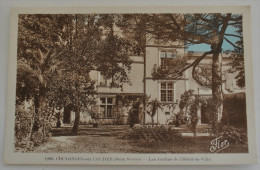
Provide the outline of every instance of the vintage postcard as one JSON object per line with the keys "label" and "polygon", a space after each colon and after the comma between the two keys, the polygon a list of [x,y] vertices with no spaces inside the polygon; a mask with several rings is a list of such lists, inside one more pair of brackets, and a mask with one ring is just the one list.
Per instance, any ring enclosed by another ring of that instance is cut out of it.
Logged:
{"label": "vintage postcard", "polygon": [[247,164],[256,163],[256,149],[254,109],[253,66],[251,49],[250,6],[207,6],[201,7],[175,6],[161,7],[121,7],[25,8],[13,8],[11,15],[9,69],[7,112],[5,144],[5,164],[72,164],[117,165],[174,165],[205,164],[209,165],[222,164]]}

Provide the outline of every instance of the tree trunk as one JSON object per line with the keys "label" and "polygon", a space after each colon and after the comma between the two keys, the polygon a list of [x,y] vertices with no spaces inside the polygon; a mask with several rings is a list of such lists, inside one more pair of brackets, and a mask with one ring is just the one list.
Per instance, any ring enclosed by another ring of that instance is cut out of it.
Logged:
{"label": "tree trunk", "polygon": [[39,93],[38,106],[40,108],[41,112],[42,110],[46,105],[46,90],[44,86],[45,85],[40,85],[39,89]]}
{"label": "tree trunk", "polygon": [[197,134],[196,130],[192,133],[194,133],[194,140],[197,136]]}
{"label": "tree trunk", "polygon": [[217,122],[220,122],[222,117],[223,107],[223,101],[222,82],[222,58],[221,54],[220,54],[222,50],[222,46],[224,38],[224,34],[228,26],[229,18],[230,20],[231,15],[229,12],[223,22],[223,24],[220,30],[217,40],[216,44],[212,44],[213,53],[212,64],[212,93],[214,105],[214,111],[217,117]]}
{"label": "tree trunk", "polygon": [[77,135],[79,123],[80,121],[80,113],[79,109],[75,109],[75,119],[72,131],[72,135],[73,134]]}
{"label": "tree trunk", "polygon": [[43,111],[46,105],[46,90],[44,85],[42,84],[40,84],[39,89],[39,93],[34,95],[34,107],[35,107],[34,109],[36,118],[34,118],[33,127],[32,131],[35,132],[33,131],[38,131],[39,127],[38,128],[39,124],[39,115],[42,115],[43,113]]}
{"label": "tree trunk", "polygon": [[35,115],[34,117],[34,113],[35,114],[34,112],[31,119],[31,123],[29,132],[27,140],[26,148],[28,148],[28,149],[32,146],[30,144],[32,133],[34,122]]}
{"label": "tree trunk", "polygon": [[175,126],[175,127],[179,127],[179,115],[176,115]]}
{"label": "tree trunk", "polygon": [[223,107],[223,101],[222,84],[222,57],[218,52],[214,52],[213,54],[212,71],[212,93],[214,104],[214,111],[216,115],[217,113],[217,122],[220,122],[222,117]]}
{"label": "tree trunk", "polygon": [[152,126],[153,128],[154,126],[154,116],[151,116]]}
{"label": "tree trunk", "polygon": [[31,120],[31,123],[28,136],[27,139],[27,146],[25,147],[29,148],[31,147],[30,144],[31,139],[34,125],[35,123],[35,117],[38,112],[38,104],[39,104],[38,100],[39,100],[37,95],[34,95],[34,110],[32,111],[33,113]]}
{"label": "tree trunk", "polygon": [[[46,122],[44,122],[42,129],[42,135],[41,139],[42,143],[43,143],[46,136]],[[46,119],[46,121],[47,121],[47,120]]]}

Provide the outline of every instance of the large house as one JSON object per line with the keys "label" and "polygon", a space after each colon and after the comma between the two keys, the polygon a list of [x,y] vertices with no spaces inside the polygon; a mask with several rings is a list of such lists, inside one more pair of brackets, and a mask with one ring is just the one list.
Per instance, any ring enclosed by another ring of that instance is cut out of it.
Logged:
{"label": "large house", "polygon": [[[191,74],[192,70],[190,69],[186,70],[183,76],[177,80],[154,80],[152,76],[152,71],[155,66],[164,66],[165,58],[169,59],[182,56],[189,55],[191,61],[202,55],[202,52],[186,52],[182,42],[179,42],[163,44],[155,41],[147,41],[145,49],[146,53],[144,54],[129,56],[133,61],[129,75],[132,84],[124,84],[122,89],[110,87],[110,80],[106,80],[98,71],[91,71],[91,77],[96,83],[96,105],[92,106],[91,107],[92,112],[81,112],[80,122],[86,124],[91,124],[95,122],[102,124],[114,124],[117,118],[118,110],[118,106],[116,106],[116,96],[121,95],[143,96],[145,95],[150,96],[151,99],[158,99],[161,103],[178,105],[181,95],[186,91],[190,89],[194,90],[194,94],[198,94],[202,96],[211,96],[212,93],[210,88],[202,87],[192,78]],[[127,120],[130,110],[136,118],[135,123],[142,124],[151,123],[151,118],[145,111],[145,106],[139,99],[131,103],[127,106],[121,106],[120,111],[123,116],[124,114],[124,123],[127,123]],[[230,73],[227,71],[230,67],[228,64],[230,61],[227,54],[221,54],[223,58],[222,62],[223,78],[224,81],[223,86],[223,93],[233,93],[245,90],[236,86],[235,73]],[[158,109],[154,117],[155,123],[162,124],[169,124],[172,120],[172,108],[166,107],[163,109]],[[72,110],[72,106],[66,106],[63,111],[62,124],[72,124],[75,118],[75,114]],[[202,106],[199,112],[199,120],[198,124],[208,123],[205,114],[205,110]],[[209,54],[200,65],[211,65],[211,57]],[[174,112],[178,112],[178,107],[176,107]]]}

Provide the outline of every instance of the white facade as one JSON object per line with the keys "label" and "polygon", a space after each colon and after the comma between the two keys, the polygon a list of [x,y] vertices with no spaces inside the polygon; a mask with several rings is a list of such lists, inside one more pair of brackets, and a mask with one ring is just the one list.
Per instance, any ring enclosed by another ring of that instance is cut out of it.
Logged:
{"label": "white facade", "polygon": [[[155,123],[162,124],[167,124],[172,121],[172,117],[173,113],[177,113],[179,111],[178,105],[182,94],[189,89],[194,90],[194,94],[198,94],[202,96],[211,96],[212,92],[210,88],[200,86],[192,77],[192,70],[191,68],[185,71],[183,77],[177,80],[153,80],[152,73],[154,67],[162,66],[163,58],[170,58],[181,57],[187,55],[191,55],[190,63],[198,57],[202,55],[202,53],[186,53],[182,42],[175,42],[171,44],[169,43],[161,45],[157,42],[147,41],[146,48],[146,54],[138,56],[130,56],[133,61],[131,70],[128,74],[132,84],[124,84],[123,89],[119,88],[111,88],[109,85],[109,80],[105,80],[98,71],[93,71],[90,73],[91,77],[96,83],[97,96],[96,94],[97,104],[92,107],[92,111],[98,114],[98,118],[93,116],[88,112],[81,112],[81,123],[93,123],[97,121],[100,123],[109,124],[114,124],[116,120],[115,109],[115,97],[119,94],[138,95],[142,96],[145,94],[152,99],[158,99],[162,104],[172,103],[176,104],[176,108],[174,110],[165,106],[163,109],[158,109],[156,114],[154,117]],[[223,84],[223,93],[231,93],[244,91],[245,90],[237,87],[235,77],[237,73],[227,73],[229,68],[228,64],[230,61],[227,55],[222,54],[223,60],[222,58]],[[151,123],[151,119],[149,115],[145,113],[143,103],[136,105],[133,103],[127,108],[121,108],[120,111],[124,113],[124,123],[127,123],[128,112],[132,109],[140,120],[135,123]],[[206,64],[211,65],[212,58],[210,55],[201,61],[201,65]],[[74,112],[67,112],[70,121],[65,123],[73,123],[74,117]],[[199,123],[206,123],[201,121],[201,113],[199,110]]]}

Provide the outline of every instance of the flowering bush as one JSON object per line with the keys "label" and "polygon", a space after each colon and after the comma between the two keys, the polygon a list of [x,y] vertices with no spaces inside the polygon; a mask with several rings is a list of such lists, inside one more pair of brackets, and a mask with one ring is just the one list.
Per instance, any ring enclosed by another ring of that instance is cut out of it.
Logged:
{"label": "flowering bush", "polygon": [[167,128],[163,126],[159,126],[153,127],[147,126],[149,127],[142,127],[134,128],[130,129],[127,133],[122,136],[123,139],[134,140],[138,140],[155,141],[177,141],[182,140],[182,134],[179,132],[170,128]]}
{"label": "flowering bush", "polygon": [[231,127],[226,129],[220,134],[222,135],[224,139],[228,140],[230,143],[239,144],[239,143],[242,144],[247,144],[248,141],[247,136],[247,131],[244,129],[239,129]]}
{"label": "flowering bush", "polygon": [[115,124],[118,125],[123,125],[125,121],[125,117],[123,113],[119,112],[116,112],[115,115],[116,119],[115,120]]}

